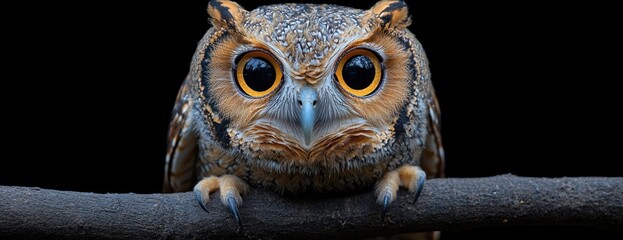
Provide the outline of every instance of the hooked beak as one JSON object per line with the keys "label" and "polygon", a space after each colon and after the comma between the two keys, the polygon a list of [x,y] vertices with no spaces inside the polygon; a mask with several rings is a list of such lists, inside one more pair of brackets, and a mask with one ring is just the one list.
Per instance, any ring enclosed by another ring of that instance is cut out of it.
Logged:
{"label": "hooked beak", "polygon": [[300,118],[301,122],[301,127],[303,131],[304,135],[305,145],[308,146],[310,145],[313,133],[316,117],[316,112],[317,94],[315,90],[309,86],[305,86],[300,90],[298,102],[301,108]]}

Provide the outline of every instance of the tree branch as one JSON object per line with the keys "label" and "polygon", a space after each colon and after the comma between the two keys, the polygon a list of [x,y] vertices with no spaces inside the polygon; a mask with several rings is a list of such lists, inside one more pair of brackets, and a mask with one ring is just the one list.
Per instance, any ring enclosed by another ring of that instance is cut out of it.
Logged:
{"label": "tree branch", "polygon": [[588,177],[584,178],[532,178],[504,175],[487,178],[435,179],[427,181],[421,196],[415,205],[411,204],[413,194],[403,190],[399,191],[399,198],[390,207],[385,224],[380,219],[380,210],[371,191],[340,196],[309,196],[287,197],[254,188],[245,198],[240,211],[244,226],[244,232],[238,232],[236,224],[231,215],[215,196],[208,206],[209,213],[202,210],[191,193],[161,194],[100,194],[51,190],[27,187],[14,187],[0,186],[0,239],[24,238],[33,239],[47,239],[51,237],[61,237],[71,239],[93,238],[97,239],[116,238],[146,239],[223,238],[355,238],[425,230],[457,230],[488,226],[517,225],[574,225],[591,226],[612,230],[623,230],[623,178]]}

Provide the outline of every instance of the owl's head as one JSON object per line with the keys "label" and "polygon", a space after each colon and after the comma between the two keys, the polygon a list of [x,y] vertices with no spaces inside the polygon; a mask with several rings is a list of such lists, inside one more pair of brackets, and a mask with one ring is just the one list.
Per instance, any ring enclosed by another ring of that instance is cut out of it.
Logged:
{"label": "owl's head", "polygon": [[424,137],[412,125],[417,123],[421,109],[418,100],[428,86],[428,69],[426,59],[419,43],[406,28],[410,23],[406,2],[397,0],[381,1],[366,11],[333,5],[287,4],[264,6],[248,12],[233,1],[212,0],[207,8],[213,25],[200,43],[191,69],[194,93],[198,100],[195,106],[199,113],[200,122],[213,131],[203,134],[225,148],[236,152],[247,159],[251,159],[263,166],[279,170],[319,166],[335,168],[347,168],[382,160],[386,156],[413,144],[404,141],[420,141]]}

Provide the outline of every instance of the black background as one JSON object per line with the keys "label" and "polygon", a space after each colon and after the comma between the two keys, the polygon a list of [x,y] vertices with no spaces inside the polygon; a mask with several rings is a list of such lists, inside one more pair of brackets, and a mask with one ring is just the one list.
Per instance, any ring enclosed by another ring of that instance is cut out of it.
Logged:
{"label": "black background", "polygon": [[[30,3],[17,9],[14,17],[4,16],[2,58],[4,140],[0,184],[95,192],[122,192],[153,193],[161,190],[168,120],[178,88],[186,74],[197,43],[209,26],[206,12],[207,0],[199,1],[164,1],[160,3],[131,3],[94,2],[63,5]],[[434,83],[441,102],[443,135],[447,156],[447,177],[481,177],[509,173],[524,176],[558,177],[567,176],[623,176],[623,170],[614,166],[622,159],[619,150],[621,136],[620,97],[616,83],[621,80],[621,41],[616,36],[621,28],[607,6],[586,3],[545,5],[526,1],[489,4],[410,1],[410,11],[413,17],[411,29],[422,43],[428,55]],[[445,239],[472,237],[491,239],[514,237],[542,239],[546,236],[570,239],[612,237],[610,233],[575,227],[513,227],[480,229],[464,232],[444,233]],[[340,4],[368,9],[375,1]],[[247,9],[253,9],[261,1],[239,2]],[[296,1],[269,1],[273,3]]]}

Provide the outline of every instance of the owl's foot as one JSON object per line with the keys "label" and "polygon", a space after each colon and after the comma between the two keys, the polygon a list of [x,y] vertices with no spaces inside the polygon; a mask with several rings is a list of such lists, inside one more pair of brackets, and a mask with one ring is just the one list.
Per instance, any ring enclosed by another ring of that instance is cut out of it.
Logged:
{"label": "owl's foot", "polygon": [[377,203],[381,204],[383,208],[381,215],[381,220],[384,221],[386,213],[390,203],[396,200],[398,188],[402,186],[415,193],[413,203],[415,203],[420,196],[426,176],[425,172],[419,166],[405,165],[393,171],[387,172],[379,182],[377,182],[375,189],[376,189],[375,193],[377,197]]}
{"label": "owl's foot", "polygon": [[209,200],[209,195],[217,190],[220,190],[220,198],[222,203],[229,208],[238,223],[240,229],[242,229],[242,224],[238,208],[242,203],[242,199],[241,194],[244,194],[250,190],[248,184],[241,179],[233,175],[224,175],[219,177],[212,176],[204,178],[195,185],[194,190],[195,196],[201,207],[206,211],[208,211],[207,207],[206,207]]}

